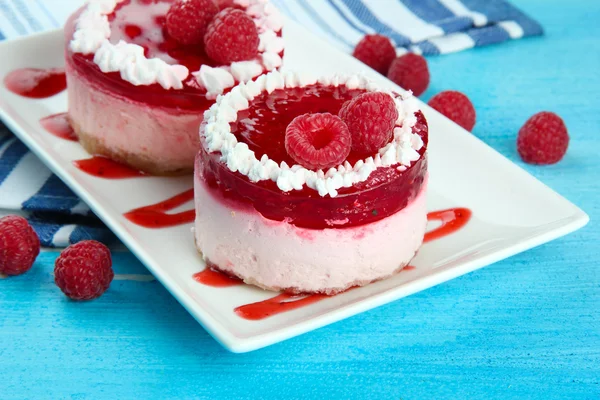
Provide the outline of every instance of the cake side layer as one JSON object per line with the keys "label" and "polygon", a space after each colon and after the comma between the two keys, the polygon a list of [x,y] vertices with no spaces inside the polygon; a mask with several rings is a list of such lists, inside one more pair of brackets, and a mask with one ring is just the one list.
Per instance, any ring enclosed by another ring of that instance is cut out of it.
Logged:
{"label": "cake side layer", "polygon": [[195,174],[195,191],[196,207],[195,236],[197,247],[204,257],[225,272],[236,276],[247,282],[267,289],[311,293],[315,292],[332,294],[357,285],[362,285],[391,276],[408,264],[422,243],[427,223],[426,210],[426,181],[416,198],[402,210],[382,220],[361,226],[339,229],[304,229],[287,223],[267,219],[254,210],[233,209],[212,194],[201,175]]}
{"label": "cake side layer", "polygon": [[69,117],[83,146],[92,154],[100,154],[125,163],[135,168],[158,175],[166,175],[186,173],[192,170],[195,155],[199,148],[197,130],[202,120],[202,113],[173,109],[152,107],[145,104],[132,101],[104,90],[80,74],[68,62],[66,67],[69,110]]}

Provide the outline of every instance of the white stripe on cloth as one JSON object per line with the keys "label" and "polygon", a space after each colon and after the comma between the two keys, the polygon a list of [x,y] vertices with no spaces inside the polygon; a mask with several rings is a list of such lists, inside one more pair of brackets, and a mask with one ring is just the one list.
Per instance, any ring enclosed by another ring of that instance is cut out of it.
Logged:
{"label": "white stripe on cloth", "polygon": [[21,209],[22,203],[36,194],[50,177],[52,173],[43,164],[33,153],[29,152],[18,163],[0,186],[0,208],[11,209]]}
{"label": "white stripe on cloth", "polygon": [[74,214],[83,215],[87,215],[89,211],[90,211],[88,206],[82,201],[81,201],[75,205],[71,210],[71,213]]}
{"label": "white stripe on cloth", "polygon": [[291,13],[291,16],[302,25],[307,28],[312,32],[331,42],[337,43],[341,48],[348,50],[348,45],[328,32],[307,13],[305,9],[296,2],[292,1],[293,2],[285,2],[285,6],[287,10]]}
{"label": "white stripe on cloth", "polygon": [[457,16],[465,16],[471,18],[473,22],[476,27],[480,27],[486,25],[488,20],[486,16],[478,12],[472,11],[465,6],[460,0],[440,0],[438,1]]}
{"label": "white stripe on cloth", "polygon": [[345,37],[348,42],[356,44],[361,40],[364,34],[358,31],[348,23],[330,3],[323,0],[305,0],[309,5],[318,12],[322,19],[330,25],[332,29],[338,32],[341,36]]}
{"label": "white stripe on cloth", "polygon": [[362,30],[367,33],[376,33],[376,31],[368,25],[362,23],[359,18],[356,17],[354,13],[351,12],[348,8],[343,2],[342,0],[332,0],[335,4],[341,11],[345,17],[355,25]]}
{"label": "white stripe on cloth", "polygon": [[430,42],[438,48],[441,51],[439,52],[444,54],[458,51],[463,50],[474,47],[475,43],[473,39],[468,35],[463,33],[455,33],[442,37],[430,39]]}
{"label": "white stripe on cloth", "polygon": [[523,37],[524,33],[524,32],[521,26],[514,21],[503,21],[498,23],[498,26],[502,27],[509,35],[512,39],[517,39]]}
{"label": "white stripe on cloth", "polygon": [[[7,140],[4,144],[0,145],[0,157],[2,157],[4,153],[10,145],[16,141],[17,140],[16,138],[12,138],[12,139]],[[0,137],[4,137],[7,135],[2,135]]]}
{"label": "white stripe on cloth", "polygon": [[76,229],[76,225],[64,225],[55,233],[52,240],[52,244],[56,247],[65,247],[69,245],[69,239],[72,232]]}
{"label": "white stripe on cloth", "polygon": [[413,13],[400,2],[396,0],[381,0],[364,3],[378,19],[402,35],[410,39],[412,43],[417,43],[430,38],[444,35],[444,31],[437,26],[427,23]]}

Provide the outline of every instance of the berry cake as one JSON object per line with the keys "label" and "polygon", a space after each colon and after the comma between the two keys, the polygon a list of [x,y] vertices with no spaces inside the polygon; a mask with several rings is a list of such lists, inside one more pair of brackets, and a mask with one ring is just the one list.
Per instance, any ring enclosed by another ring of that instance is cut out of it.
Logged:
{"label": "berry cake", "polygon": [[426,206],[428,125],[410,92],[400,94],[381,89],[361,76],[336,76],[329,78],[315,79],[303,74],[274,71],[237,87],[219,98],[205,114],[200,130],[201,149],[196,159],[195,172],[196,218],[194,232],[197,248],[209,266],[262,288],[297,293],[320,293],[331,294],[391,276],[407,265],[422,244],[426,226]]}
{"label": "berry cake", "polygon": [[159,175],[172,175],[192,172],[195,155],[199,150],[198,132],[203,112],[208,109],[218,95],[230,90],[236,83],[244,82],[281,66],[283,53],[282,16],[267,0],[235,0],[217,3],[232,6],[221,10],[214,0],[97,0],[89,3],[72,15],[65,27],[66,46],[65,51],[70,121],[81,143],[90,153],[103,155],[143,171]]}

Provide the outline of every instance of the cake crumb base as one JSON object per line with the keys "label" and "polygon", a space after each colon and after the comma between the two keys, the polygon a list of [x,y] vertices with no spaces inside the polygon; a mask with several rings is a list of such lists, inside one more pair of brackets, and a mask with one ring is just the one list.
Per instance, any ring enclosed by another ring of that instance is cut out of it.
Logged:
{"label": "cake crumb base", "polygon": [[89,153],[93,155],[98,155],[106,157],[112,160],[148,174],[156,176],[177,176],[188,175],[193,172],[193,166],[180,168],[180,166],[172,167],[157,163],[153,160],[147,157],[120,150],[110,149],[100,140],[96,137],[83,131],[76,122],[69,118],[69,121],[82,147]]}
{"label": "cake crumb base", "polygon": [[396,269],[389,274],[374,279],[366,280],[356,280],[342,287],[325,288],[314,291],[308,291],[293,287],[274,287],[264,285],[250,277],[245,277],[238,274],[233,271],[225,269],[207,260],[197,245],[196,244],[196,249],[204,261],[211,264],[211,268],[216,271],[230,277],[239,279],[245,283],[262,289],[267,291],[280,292],[296,295],[306,295],[317,294],[331,296],[353,289],[353,288],[365,286],[379,281],[387,279],[399,273],[410,264],[416,255],[418,250],[408,262],[402,264]]}

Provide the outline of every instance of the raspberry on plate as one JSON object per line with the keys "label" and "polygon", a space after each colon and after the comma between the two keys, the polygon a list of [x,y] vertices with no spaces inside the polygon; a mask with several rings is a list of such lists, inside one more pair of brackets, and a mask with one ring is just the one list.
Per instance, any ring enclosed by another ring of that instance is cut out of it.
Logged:
{"label": "raspberry on plate", "polygon": [[526,162],[532,164],[552,164],[556,163],[562,159],[566,153],[569,142],[569,137],[567,129],[562,119],[554,113],[550,112],[540,112],[531,117],[518,132],[517,149],[522,159]]}
{"label": "raspberry on plate", "polygon": [[381,92],[370,92],[362,94],[347,102],[343,105],[339,113],[340,117],[347,125],[352,137],[352,149],[360,153],[373,153],[389,142],[392,136],[395,123],[398,118],[398,111],[391,96]]}
{"label": "raspberry on plate", "polygon": [[395,83],[407,90],[411,90],[415,96],[421,95],[428,87],[430,80],[430,75],[427,63],[424,57],[413,53],[407,53],[395,59],[390,66],[387,77]]}
{"label": "raspberry on plate", "polygon": [[259,40],[258,32],[255,24],[249,16],[243,11],[231,8],[226,8],[218,13],[209,25],[204,38],[205,50],[208,56],[215,61],[224,64],[229,64],[233,62],[248,60],[255,58],[258,52]]}
{"label": "raspberry on plate", "polygon": [[26,220],[20,216],[10,215],[0,219],[0,274],[9,275],[13,276],[22,274],[28,271],[32,266],[40,251],[40,242],[38,236]]}
{"label": "raspberry on plate", "polygon": [[381,74],[386,75],[392,62],[396,56],[396,52],[389,38],[385,36],[377,34],[371,34],[364,36],[354,49],[353,56],[369,66]]}
{"label": "raspberry on plate", "polygon": [[285,148],[289,155],[297,162],[306,168],[317,169],[325,169],[341,165],[350,153],[352,140],[348,127],[340,118],[329,113],[303,114],[293,119],[286,129],[285,138]]}
{"label": "raspberry on plate", "polygon": [[166,17],[166,27],[168,34],[182,44],[188,45],[201,44],[209,24],[219,10],[212,0],[178,0],[170,7]]}
{"label": "raspberry on plate", "polygon": [[101,296],[108,288],[113,280],[114,274],[112,267],[111,255],[109,249],[101,243],[91,240],[86,240],[70,246],[62,252],[55,262],[55,283],[63,292],[68,297],[74,300],[90,300]]}
{"label": "raspberry on plate", "polygon": [[445,91],[439,93],[429,100],[428,104],[433,108],[465,129],[471,132],[476,122],[476,112],[473,105],[467,96],[460,92],[456,91]]}

